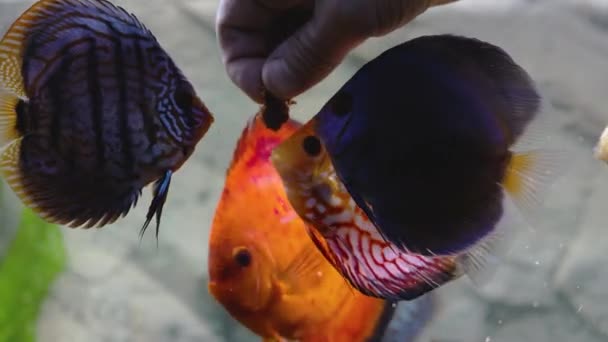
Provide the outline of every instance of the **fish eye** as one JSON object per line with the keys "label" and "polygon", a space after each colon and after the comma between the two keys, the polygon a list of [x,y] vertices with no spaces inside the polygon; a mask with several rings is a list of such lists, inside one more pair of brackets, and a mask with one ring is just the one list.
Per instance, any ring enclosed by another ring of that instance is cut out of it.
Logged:
{"label": "fish eye", "polygon": [[353,104],[353,99],[351,94],[345,91],[341,91],[335,95],[330,101],[330,107],[333,113],[337,116],[341,117],[351,112]]}
{"label": "fish eye", "polygon": [[321,143],[318,137],[317,137],[313,135],[310,135],[303,139],[302,146],[305,152],[310,156],[314,157],[318,156],[321,152]]}
{"label": "fish eye", "polygon": [[251,254],[249,250],[245,248],[238,248],[233,254],[234,259],[237,264],[242,267],[247,267],[251,264],[252,258]]}
{"label": "fish eye", "polygon": [[175,92],[174,99],[175,103],[179,108],[184,109],[190,108],[193,104],[194,100],[193,90],[189,85],[182,82],[178,87]]}

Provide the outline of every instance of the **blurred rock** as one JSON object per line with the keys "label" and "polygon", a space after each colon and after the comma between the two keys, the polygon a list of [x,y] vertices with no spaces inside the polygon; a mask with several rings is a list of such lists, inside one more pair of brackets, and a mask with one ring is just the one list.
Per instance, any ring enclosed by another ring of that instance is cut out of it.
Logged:
{"label": "blurred rock", "polygon": [[486,336],[485,341],[490,342],[536,341],[557,341],[580,342],[595,342],[606,341],[606,337],[601,335],[595,334],[585,321],[580,319],[574,315],[556,310],[552,312],[547,311],[538,313],[528,311],[509,321]]}
{"label": "blurred rock", "polygon": [[605,169],[600,172],[589,182],[593,185],[594,191],[587,202],[586,210],[581,218],[581,234],[572,243],[556,276],[556,282],[557,286],[570,306],[577,309],[579,315],[584,318],[600,331],[608,338],[608,299],[606,295],[608,279],[608,275],[602,266],[606,259],[607,233],[607,227],[606,203],[608,203],[608,188],[606,182],[608,175],[608,170],[605,165],[601,166]]}
{"label": "blurred rock", "polygon": [[112,276],[101,278],[88,278],[69,270],[55,285],[55,289],[45,306],[44,313],[50,319],[42,319],[39,324],[39,341],[102,341],[106,342],[149,341],[173,341],[180,342],[209,341],[221,341],[204,321],[154,280],[132,265],[124,264]]}
{"label": "blurred rock", "polygon": [[480,300],[471,294],[470,288],[471,284],[464,279],[450,283],[435,291],[438,301],[435,315],[426,330],[417,340],[421,342],[434,341],[448,342],[483,341],[485,326],[485,320],[487,309]]}

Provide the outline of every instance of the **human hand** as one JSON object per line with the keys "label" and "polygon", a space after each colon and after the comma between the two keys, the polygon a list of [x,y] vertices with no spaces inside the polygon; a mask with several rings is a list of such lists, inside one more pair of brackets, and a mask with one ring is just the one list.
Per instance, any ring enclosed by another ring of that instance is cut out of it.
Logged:
{"label": "human hand", "polygon": [[458,0],[221,0],[216,19],[217,31],[223,60],[228,74],[234,83],[256,102],[260,103],[264,101],[264,90],[281,99],[287,100],[297,96],[325,78],[343,59],[347,53],[368,38],[385,35],[404,25],[431,7],[456,1]]}

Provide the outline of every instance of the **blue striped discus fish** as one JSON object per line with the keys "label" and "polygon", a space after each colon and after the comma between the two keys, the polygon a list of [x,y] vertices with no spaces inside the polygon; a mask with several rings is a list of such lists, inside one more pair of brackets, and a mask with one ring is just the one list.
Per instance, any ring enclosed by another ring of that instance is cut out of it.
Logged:
{"label": "blue striped discus fish", "polygon": [[21,200],[47,221],[73,227],[101,227],[117,220],[135,206],[143,188],[155,181],[153,200],[141,231],[142,235],[155,215],[157,237],[163,205],[166,199],[172,174],[188,159],[213,122],[213,116],[197,96],[192,86],[147,28],[133,15],[105,0],[43,0],[37,2],[16,20],[0,42],[0,117],[0,144],[4,147],[0,156],[0,171]]}

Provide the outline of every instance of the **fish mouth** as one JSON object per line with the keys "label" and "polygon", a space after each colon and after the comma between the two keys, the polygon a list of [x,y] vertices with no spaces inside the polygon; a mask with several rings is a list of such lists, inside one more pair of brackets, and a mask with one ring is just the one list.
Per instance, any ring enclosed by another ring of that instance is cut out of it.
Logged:
{"label": "fish mouth", "polygon": [[208,291],[215,300],[221,304],[225,306],[230,305],[232,296],[231,294],[232,290],[215,281],[209,281],[207,287],[208,287]]}
{"label": "fish mouth", "polygon": [[219,287],[216,281],[209,281],[208,284],[208,290],[211,295],[215,298],[219,300],[219,290],[218,292]]}
{"label": "fish mouth", "polygon": [[261,290],[259,280],[256,281],[256,286],[250,294],[245,297],[242,296],[242,289],[236,289],[227,284],[219,283],[215,281],[209,281],[207,287],[208,287],[208,291],[215,300],[230,312],[235,314],[254,313],[261,311],[268,305],[268,295]]}
{"label": "fish mouth", "polygon": [[222,285],[214,281],[209,281],[207,287],[210,294],[218,303],[224,307],[229,311],[234,311],[236,307],[240,308],[240,306],[235,306],[231,300],[232,296],[230,294],[230,290],[226,290]]}
{"label": "fish mouth", "polygon": [[214,281],[209,281],[208,284],[208,289],[210,293],[214,293],[215,292],[217,287],[217,283]]}

